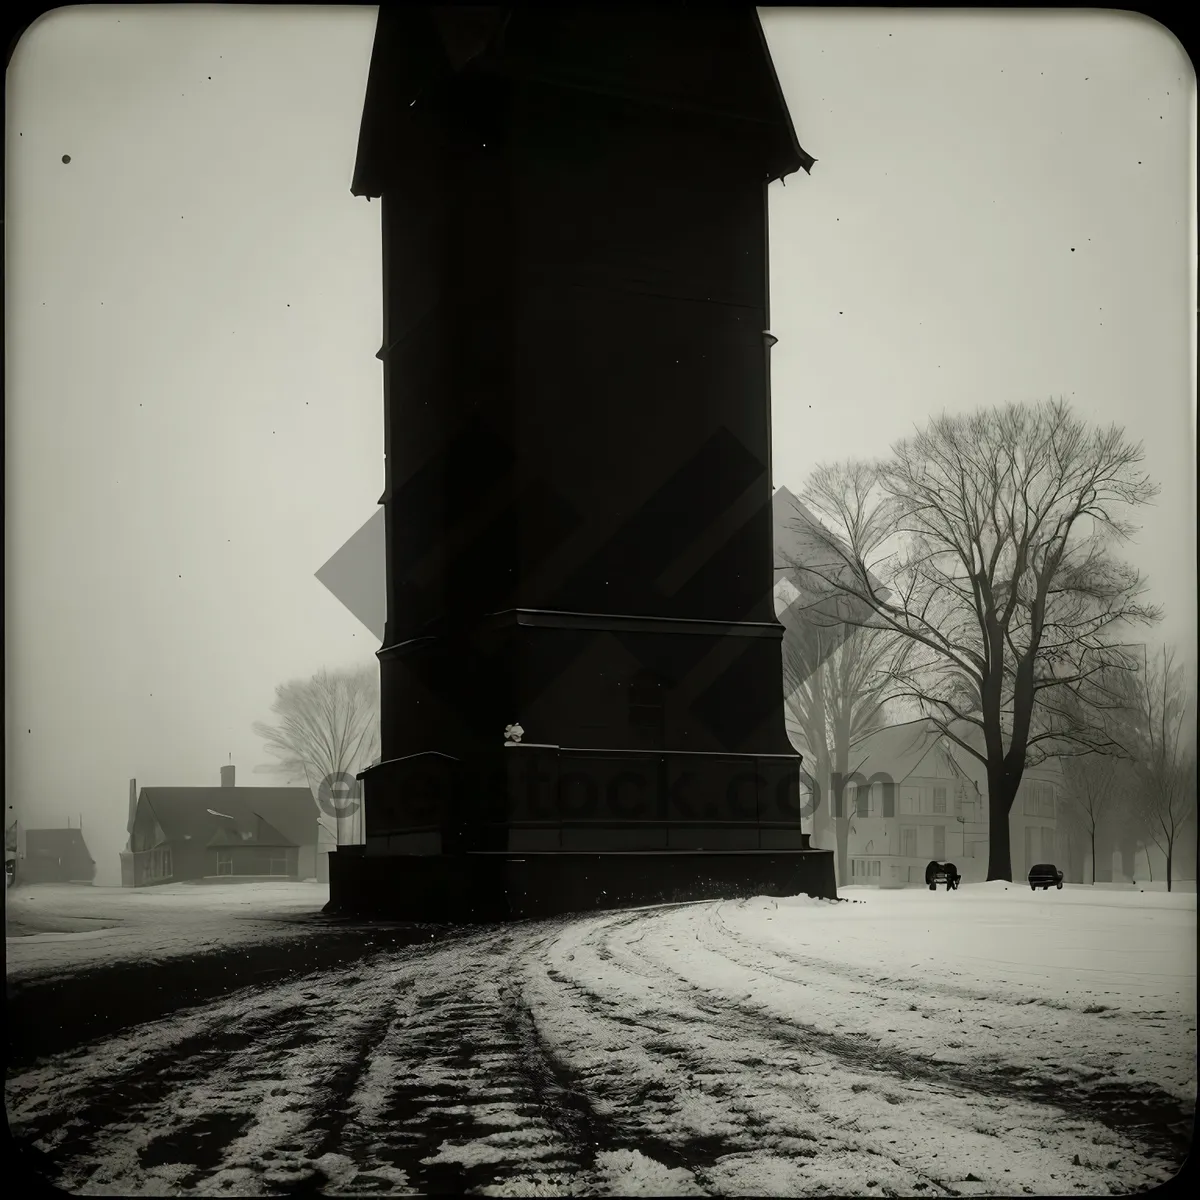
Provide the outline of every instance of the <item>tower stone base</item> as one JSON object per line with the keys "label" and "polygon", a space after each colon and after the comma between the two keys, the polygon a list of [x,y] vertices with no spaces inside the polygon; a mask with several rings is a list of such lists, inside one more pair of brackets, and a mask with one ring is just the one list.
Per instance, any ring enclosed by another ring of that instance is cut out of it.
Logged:
{"label": "tower stone base", "polygon": [[778,851],[542,852],[469,852],[459,855],[367,855],[363,847],[349,847],[330,854],[330,900],[325,912],[387,920],[439,923],[485,923],[547,917],[576,912],[765,895],[779,897],[803,894],[835,900],[834,853],[821,850]]}
{"label": "tower stone base", "polygon": [[367,843],[330,853],[330,912],[392,919],[449,923],[518,919],[611,908],[761,895],[836,897],[833,852],[813,849],[801,828],[800,755],[584,749],[524,744],[475,753],[466,759],[429,751],[382,763],[364,772]]}

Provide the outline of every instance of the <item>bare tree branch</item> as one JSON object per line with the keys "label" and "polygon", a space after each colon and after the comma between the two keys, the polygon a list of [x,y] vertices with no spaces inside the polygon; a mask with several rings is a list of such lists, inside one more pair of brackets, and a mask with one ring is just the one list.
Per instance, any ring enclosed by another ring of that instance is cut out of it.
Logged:
{"label": "bare tree branch", "polygon": [[[1062,401],[986,409],[960,416],[942,415],[895,445],[887,461],[822,465],[813,473],[801,497],[819,527],[807,536],[821,551],[793,564],[803,592],[841,597],[843,620],[867,630],[885,631],[910,643],[901,692],[948,737],[986,765],[989,784],[989,879],[1012,879],[1007,819],[1025,769],[1047,758],[1118,750],[1103,711],[1111,697],[1111,677],[1135,666],[1120,639],[1134,626],[1154,623],[1162,614],[1141,600],[1146,586],[1136,571],[1112,557],[1113,548],[1135,531],[1124,511],[1151,502],[1159,490],[1140,469],[1144,451],[1117,427],[1091,428]],[[983,750],[967,734],[967,726],[981,731]]]}
{"label": "bare tree branch", "polygon": [[1132,814],[1150,841],[1160,849],[1166,859],[1168,891],[1172,886],[1174,853],[1183,830],[1196,821],[1195,693],[1170,647],[1163,646],[1156,656],[1145,655],[1141,670],[1123,677],[1117,682],[1124,692],[1124,703],[1109,710],[1115,741],[1132,762],[1134,782],[1131,792]]}
{"label": "bare tree branch", "polygon": [[332,671],[323,669],[307,680],[294,680],[279,686],[271,710],[277,721],[253,723],[254,733],[264,740],[266,750],[275,760],[268,769],[273,773],[291,778],[303,778],[315,796],[324,779],[343,774],[357,774],[377,755],[379,742],[379,689],[377,671],[370,667]]}

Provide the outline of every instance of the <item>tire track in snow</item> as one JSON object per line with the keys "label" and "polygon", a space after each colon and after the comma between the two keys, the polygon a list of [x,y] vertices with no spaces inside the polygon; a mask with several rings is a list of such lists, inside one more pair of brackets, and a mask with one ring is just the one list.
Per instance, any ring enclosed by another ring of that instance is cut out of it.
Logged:
{"label": "tire track in snow", "polygon": [[[787,1054],[755,1042],[752,1031],[715,1020],[695,1004],[696,994],[652,959],[631,960],[630,948],[642,939],[602,920],[590,922],[564,959],[571,962],[591,951],[597,962],[651,988],[665,985],[650,1007],[615,988],[607,995],[564,973],[560,966],[542,966],[542,974],[557,995],[543,993],[541,1008],[550,1027],[556,1024],[554,1013],[574,1004],[587,1023],[581,1039],[559,1038],[558,1052],[609,1119],[630,1141],[667,1167],[685,1168],[704,1189],[717,1194],[774,1193],[780,1184],[794,1195],[852,1190],[871,1177],[889,1194],[956,1194],[930,1172],[896,1161],[861,1138],[854,1122],[818,1104],[808,1083],[831,1059],[817,1047],[789,1047]],[[753,1079],[755,1071],[768,1066],[774,1077],[767,1082]],[[760,1168],[765,1157],[776,1173],[768,1182]]]}
{"label": "tire track in snow", "polygon": [[[830,1033],[803,1019],[803,985],[769,950],[755,958],[720,928],[720,907],[702,906],[681,924],[673,909],[641,910],[486,930],[381,956],[371,965],[274,987],[140,1031],[10,1080],[19,1136],[38,1135],[68,1191],[275,1195],[319,1189],[326,1194],[442,1192],[621,1194],[649,1176],[654,1194],[854,1194],[873,1182],[882,1194],[949,1194],[982,1189],[956,1179],[947,1163],[989,1153],[995,1163],[1036,1163],[1036,1129],[1058,1110],[1012,1079],[997,1078],[990,1092],[946,1065],[879,1048],[867,1039]],[[738,985],[753,976],[772,979],[796,996],[792,1011],[772,1011]],[[1060,1191],[1084,1192],[1126,1177],[1092,1163],[1059,1177]],[[672,962],[671,936],[681,927],[702,958],[689,974]],[[990,1193],[1017,1177],[997,1164]],[[1082,1152],[1095,1151],[1081,1122],[1077,1140]],[[76,1138],[54,1142],[56,1120]],[[922,1149],[907,1136],[924,1121]],[[242,1038],[237,1047],[219,1045],[226,1033]]]}
{"label": "tire track in snow", "polygon": [[[1063,1070],[1057,1078],[1049,1078],[1031,1069],[998,1061],[957,1063],[906,1051],[865,1033],[839,1034],[820,1027],[762,1012],[761,1007],[719,999],[710,1002],[713,1018],[754,1023],[763,1036],[808,1047],[818,1046],[859,1070],[886,1071],[904,1079],[951,1089],[960,1093],[991,1096],[1008,1101],[1044,1104],[1079,1119],[1103,1124],[1116,1132],[1130,1135],[1148,1155],[1174,1168],[1180,1166],[1191,1148],[1191,1126],[1194,1110],[1151,1083],[1091,1085],[1087,1079]],[[751,959],[722,918],[720,904],[709,910],[709,930],[721,939],[717,953],[753,973],[765,975],[799,989],[812,981],[771,970],[762,957]],[[771,950],[768,956],[808,964],[799,957]],[[1023,1007],[1030,1001],[1014,1001],[1001,997],[996,1004]],[[942,991],[940,978],[930,978],[930,990]],[[846,974],[830,970],[826,974]]]}
{"label": "tire track in snow", "polygon": [[505,930],[474,949],[483,953],[446,955],[434,972],[417,977],[406,972],[405,1011],[395,1019],[371,1055],[391,1078],[371,1100],[371,1121],[355,1125],[362,1135],[343,1148],[361,1169],[376,1170],[381,1165],[404,1175],[409,1187],[423,1194],[462,1193],[503,1182],[516,1173],[544,1182],[577,1178],[587,1167],[572,1128],[545,1105],[537,1058],[522,1044],[505,978],[513,969],[512,958],[534,949],[538,943]]}
{"label": "tire track in snow", "polygon": [[[289,1184],[285,1149],[304,1131],[337,1084],[338,1066],[353,1056],[355,1038],[395,999],[385,974],[359,967],[240,993],[207,1008],[187,1011],[50,1061],[7,1081],[8,1114],[15,1137],[39,1154],[48,1178],[71,1191],[137,1193],[146,1190],[203,1190],[210,1176],[233,1176],[238,1194],[254,1194],[283,1146],[284,1163],[269,1183]],[[420,945],[401,954],[419,963],[433,948]]]}
{"label": "tire track in snow", "polygon": [[499,932],[488,944],[486,958],[468,954],[441,964],[436,977],[408,979],[407,1014],[394,1022],[372,1058],[375,1077],[384,1080],[360,1107],[359,1134],[342,1147],[358,1172],[357,1182],[381,1169],[404,1176],[407,1186],[423,1194],[503,1193],[530,1194],[530,1189],[562,1194],[594,1194],[603,1190],[609,1162],[634,1150],[622,1133],[597,1113],[578,1082],[548,1050],[527,1004],[521,982],[523,972],[539,960],[564,923]]}
{"label": "tire track in snow", "polygon": [[[1157,1158],[1179,1168],[1192,1149],[1191,1127],[1195,1110],[1149,1082],[1093,1084],[1077,1072],[1063,1067],[1056,1079],[1021,1066],[980,1061],[956,1063],[903,1051],[865,1033],[844,1036],[791,1020],[776,1027],[786,1037],[792,1029],[810,1045],[818,1042],[839,1058],[860,1067],[889,1070],[900,1077],[1023,1102],[1032,1100],[1064,1110],[1073,1116],[1103,1124],[1117,1132],[1130,1134]],[[722,922],[719,907],[712,911],[713,928],[722,938],[721,953],[732,962],[796,987],[803,987],[806,981],[770,970],[761,959],[748,961],[731,929]],[[761,1011],[734,1003],[730,1014],[739,1019],[761,1019]],[[940,979],[930,978],[931,991],[962,990],[942,987]],[[1031,1002],[999,999],[998,1003],[1023,1008]],[[793,956],[772,950],[772,956],[796,962]]]}
{"label": "tire track in snow", "polygon": [[151,1055],[139,1063],[106,1079],[96,1080],[78,1097],[37,1097],[26,1109],[21,1103],[20,1076],[9,1089],[8,1115],[13,1132],[62,1163],[86,1159],[95,1153],[100,1142],[149,1117],[155,1107],[183,1083],[216,1067],[240,1047],[253,1047],[270,1051],[295,1044],[307,1030],[308,1023],[300,1019],[305,1011],[301,1005],[292,1004],[261,1016],[246,1015],[219,1034],[210,1026],[175,1041],[167,1056]]}
{"label": "tire track in snow", "polygon": [[[729,1041],[743,1042],[732,1071],[736,1080],[760,1063],[769,1063],[775,1072],[755,1102],[779,1108],[779,1093],[790,1092],[797,1101],[778,1124],[795,1126],[804,1108],[821,1112],[823,1123],[852,1137],[862,1132],[863,1103],[872,1092],[888,1105],[919,1104],[943,1125],[942,1159],[949,1145],[958,1158],[976,1132],[992,1140],[978,1151],[999,1164],[994,1139],[1001,1134],[1028,1142],[1027,1179],[1036,1186],[1051,1147],[1037,1132],[1048,1123],[1057,1129],[1053,1139],[1067,1155],[1051,1154],[1067,1171],[1057,1177],[1083,1176],[1094,1187],[1098,1169],[1119,1171],[1136,1182],[1161,1174],[1161,1164],[1175,1160],[1180,1131],[1153,1132],[1132,1127],[1147,1118],[1146,1103],[1164,1099],[1149,1090],[1131,1098],[1127,1118],[1106,1098],[1064,1095],[1062,1082],[1046,1080],[1044,1089],[1002,1073],[984,1077],[962,1064],[942,1063],[878,1043],[863,1035],[840,1035],[796,1019],[790,1011],[774,1011],[753,1002],[754,990],[740,991],[727,971],[719,987],[697,986],[669,961],[679,947],[654,943],[648,952],[641,945],[647,935],[615,937],[601,925],[592,925],[589,935],[572,944],[575,951],[595,950],[595,962],[569,972],[561,958],[547,974],[564,998],[600,1029],[606,1024],[623,1026],[639,1051],[659,1061],[646,1071],[653,1078],[673,1073],[680,1082],[696,1079],[710,1098],[722,1085],[713,1062],[730,1061]],[[653,1087],[634,1089],[626,1071],[610,1081],[615,1104],[649,1114],[658,1107],[657,1121],[678,1125],[687,1107],[686,1098],[655,1095]],[[741,980],[773,974],[769,966],[724,942],[703,949],[743,968]],[[921,1163],[908,1158],[907,1168],[919,1167],[921,1179],[909,1186],[954,1187],[937,1165],[938,1151],[932,1149]],[[1096,1122],[1106,1116],[1108,1127],[1130,1133],[1151,1158],[1126,1148],[1115,1148]],[[704,919],[719,920],[719,905],[685,926],[698,944]],[[816,1084],[807,1095],[781,1083],[781,1072]],[[775,975],[798,993],[793,1008],[803,1012],[803,980]],[[590,1048],[578,1044],[565,1046],[564,1055],[589,1063]],[[695,1147],[695,1118],[673,1133]],[[737,1151],[736,1128],[720,1149],[726,1156]],[[874,1151],[885,1153],[903,1139],[876,1141]],[[603,1054],[589,1068],[604,1076]],[[588,1081],[601,1095],[606,1091],[603,1079]],[[606,987],[597,990],[596,977],[607,972]],[[841,1079],[842,1087],[826,1085],[826,1079]],[[997,1174],[1010,1174],[1010,1168],[996,1165]],[[708,1075],[698,1078],[706,1059]],[[714,979],[710,967],[699,972]]]}

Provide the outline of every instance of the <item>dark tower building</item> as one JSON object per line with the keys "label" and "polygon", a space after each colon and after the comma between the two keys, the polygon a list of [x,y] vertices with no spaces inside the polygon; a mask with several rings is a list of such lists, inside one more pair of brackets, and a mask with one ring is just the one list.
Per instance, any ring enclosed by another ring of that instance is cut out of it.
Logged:
{"label": "dark tower building", "polygon": [[814,162],[798,145],[755,11],[673,4],[654,8],[543,6],[525,8],[383,6],[379,14],[352,192],[382,201],[387,622],[381,659],[382,760],[364,773],[366,846],[330,857],[333,906],[458,919],[745,893],[833,893],[832,855],[809,849],[800,829],[799,759],[784,733],[779,626],[774,616],[766,185]]}

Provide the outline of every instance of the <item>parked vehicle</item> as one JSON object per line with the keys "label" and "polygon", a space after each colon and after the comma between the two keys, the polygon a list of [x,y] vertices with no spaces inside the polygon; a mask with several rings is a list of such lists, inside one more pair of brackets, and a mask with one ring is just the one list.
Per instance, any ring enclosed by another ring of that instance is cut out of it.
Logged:
{"label": "parked vehicle", "polygon": [[947,891],[956,890],[961,878],[954,863],[940,863],[935,860],[930,862],[926,869],[925,879],[930,890],[936,890],[939,883],[944,884]]}
{"label": "parked vehicle", "polygon": [[1063,872],[1058,870],[1053,864],[1037,864],[1030,869],[1028,880],[1033,891],[1040,887],[1047,891],[1052,885],[1059,889],[1063,887],[1064,876]]}

